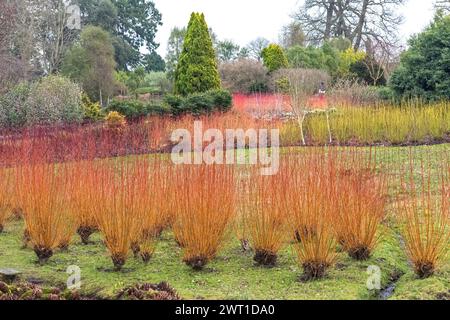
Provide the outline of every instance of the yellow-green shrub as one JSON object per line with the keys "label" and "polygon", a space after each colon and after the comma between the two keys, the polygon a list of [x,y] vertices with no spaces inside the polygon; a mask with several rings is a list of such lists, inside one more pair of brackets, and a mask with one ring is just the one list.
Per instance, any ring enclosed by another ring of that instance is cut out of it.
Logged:
{"label": "yellow-green shrub", "polygon": [[127,123],[125,116],[116,111],[112,111],[108,113],[108,114],[105,118],[106,124],[108,128],[115,129],[120,129],[126,127]]}
{"label": "yellow-green shrub", "polygon": [[[398,107],[388,105],[373,107],[340,107],[337,112],[330,114],[330,127],[333,141],[343,145],[353,142],[364,144],[384,143],[393,144],[401,144],[419,142],[426,142],[431,139],[441,139],[450,132],[450,104],[445,102],[431,105],[423,105],[418,101],[413,101]],[[305,124],[305,133],[309,144],[327,144],[329,139],[326,118],[324,114],[312,114],[307,117]],[[298,144],[301,138],[300,131],[295,121],[291,121],[284,124],[281,129],[281,139],[283,145],[289,145]]]}
{"label": "yellow-green shrub", "polygon": [[97,121],[103,118],[103,113],[99,102],[92,102],[87,94],[83,93],[82,98],[82,107],[84,115],[84,118],[87,120]]}

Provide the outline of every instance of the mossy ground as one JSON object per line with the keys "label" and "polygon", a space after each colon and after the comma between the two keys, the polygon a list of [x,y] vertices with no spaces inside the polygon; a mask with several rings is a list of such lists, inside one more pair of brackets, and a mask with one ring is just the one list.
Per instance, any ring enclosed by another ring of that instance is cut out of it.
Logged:
{"label": "mossy ground", "polygon": [[368,290],[366,283],[369,276],[366,269],[372,265],[380,267],[382,274],[382,287],[388,286],[393,278],[402,274],[392,297],[394,299],[436,299],[449,298],[450,264],[448,260],[437,274],[430,279],[422,280],[417,279],[409,265],[396,234],[388,227],[384,225],[382,239],[372,257],[365,262],[357,262],[340,252],[337,264],[324,279],[305,283],[299,281],[301,270],[291,246],[287,245],[280,255],[276,268],[265,268],[254,265],[252,252],[243,252],[238,241],[230,240],[217,257],[203,271],[195,272],[181,262],[182,252],[175,243],[170,233],[164,233],[153,258],[147,266],[131,256],[122,272],[113,272],[111,262],[98,234],[93,237],[94,243],[85,246],[76,238],[68,252],[56,252],[46,265],[38,266],[34,252],[30,249],[20,249],[21,243],[20,235],[23,227],[22,222],[14,222],[9,225],[6,233],[0,235],[0,266],[15,268],[23,272],[23,279],[42,280],[44,286],[63,286],[69,276],[66,272],[68,266],[77,264],[82,270],[82,292],[89,295],[94,295],[105,298],[112,297],[123,287],[143,282],[158,283],[162,281],[168,281],[184,299],[378,299],[379,292]]}
{"label": "mossy ground", "polygon": [[[298,280],[302,272],[291,245],[287,244],[280,253],[277,266],[271,269],[256,266],[253,260],[253,252],[242,252],[239,241],[230,233],[229,239],[216,258],[202,271],[194,271],[182,263],[182,251],[176,244],[170,232],[165,232],[150,263],[146,265],[130,256],[122,272],[115,272],[99,234],[92,236],[93,244],[83,245],[77,236],[67,252],[56,252],[46,265],[39,266],[32,248],[21,249],[22,243],[23,221],[10,222],[0,236],[0,268],[14,268],[23,272],[22,278],[42,281],[44,286],[64,286],[69,275],[65,272],[69,266],[76,265],[81,268],[82,292],[87,294],[105,298],[112,297],[125,286],[146,282],[155,283],[166,281],[185,299],[363,299],[380,299],[379,291],[369,291],[366,284],[369,277],[367,270],[370,265],[378,266],[382,273],[382,287],[388,287],[394,279],[399,278],[390,299],[450,299],[450,260],[446,259],[435,275],[429,279],[419,280],[414,274],[404,251],[395,220],[392,216],[388,216],[380,231],[380,242],[371,258],[363,262],[355,262],[344,253],[340,253],[336,266],[332,268],[324,279],[305,283]],[[443,154],[450,154],[450,145],[414,148],[414,151],[436,164]],[[395,165],[408,162],[409,148],[396,148],[380,156],[384,163]],[[302,152],[293,149],[288,152]]]}

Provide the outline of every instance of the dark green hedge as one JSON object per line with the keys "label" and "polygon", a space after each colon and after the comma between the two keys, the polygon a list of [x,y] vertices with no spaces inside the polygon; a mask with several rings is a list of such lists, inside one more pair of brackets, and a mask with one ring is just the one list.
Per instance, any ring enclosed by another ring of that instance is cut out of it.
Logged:
{"label": "dark green hedge", "polygon": [[106,110],[107,112],[116,111],[122,114],[128,119],[135,119],[146,116],[153,115],[162,115],[170,113],[170,111],[168,107],[162,104],[154,103],[145,103],[136,100],[132,100],[122,101],[115,100],[110,103]]}
{"label": "dark green hedge", "polygon": [[183,114],[190,114],[197,115],[206,114],[214,112],[226,112],[230,110],[232,106],[232,97],[229,91],[223,90],[213,90],[203,93],[197,93],[189,95],[185,97],[174,95],[169,95],[165,97],[164,101],[170,108],[171,113],[176,116]]}

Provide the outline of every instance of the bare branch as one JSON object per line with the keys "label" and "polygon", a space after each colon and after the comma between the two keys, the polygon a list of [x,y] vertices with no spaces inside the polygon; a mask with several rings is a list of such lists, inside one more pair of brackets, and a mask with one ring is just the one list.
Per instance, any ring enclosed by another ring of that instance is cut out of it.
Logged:
{"label": "bare branch", "polygon": [[294,14],[294,18],[301,24],[305,32],[308,42],[312,44],[319,44],[334,37],[345,37],[352,41],[355,49],[362,47],[367,40],[385,38],[388,42],[392,44],[396,42],[396,31],[403,20],[402,16],[397,14],[399,6],[406,2],[406,0],[306,0],[304,4],[296,14]]}

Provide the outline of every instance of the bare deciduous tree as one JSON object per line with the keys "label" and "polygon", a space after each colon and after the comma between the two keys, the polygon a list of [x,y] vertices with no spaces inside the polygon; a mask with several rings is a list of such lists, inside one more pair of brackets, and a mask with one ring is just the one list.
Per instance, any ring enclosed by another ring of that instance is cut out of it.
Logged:
{"label": "bare deciduous tree", "polygon": [[[331,81],[331,77],[324,71],[312,69],[282,69],[276,72],[275,78],[288,82],[287,83],[286,91],[290,97],[290,105],[299,125],[303,145],[306,145],[306,141],[304,133],[304,123],[307,116],[316,111],[311,104],[310,101],[321,85],[326,86]],[[324,110],[327,115],[327,121],[328,119],[328,113]]]}
{"label": "bare deciduous tree", "polygon": [[175,76],[175,72],[179,57],[183,49],[183,45],[186,32],[186,28],[182,28],[174,27],[171,31],[167,46],[166,63],[166,69],[170,80],[173,80]]}
{"label": "bare deciduous tree", "polygon": [[363,62],[367,68],[374,85],[376,85],[383,77],[388,81],[392,73],[398,65],[400,60],[401,53],[403,52],[404,48],[400,46],[389,43],[382,40],[374,40],[368,39],[365,45],[367,54],[367,58]]}
{"label": "bare deciduous tree", "polygon": [[40,16],[41,20],[39,23],[39,43],[42,54],[42,64],[46,73],[51,74],[55,73],[59,70],[65,53],[67,49],[72,43],[79,33],[77,30],[69,29],[68,24],[70,16],[66,6],[62,0],[51,0],[47,1],[39,1]]}
{"label": "bare deciduous tree", "polygon": [[256,59],[257,61],[261,61],[262,59],[262,51],[271,43],[266,39],[260,37],[256,39],[249,43],[248,48],[250,54],[252,58]]}
{"label": "bare deciduous tree", "polygon": [[280,39],[281,45],[285,48],[289,48],[295,46],[303,46],[305,42],[305,35],[302,29],[302,27],[300,23],[294,21],[283,27],[280,35]]}
{"label": "bare deciduous tree", "polygon": [[335,37],[344,37],[352,41],[353,45],[356,50],[360,48],[368,39],[374,39],[379,40],[383,38],[386,42],[393,44],[396,40],[396,30],[403,20],[402,16],[397,13],[398,6],[406,2],[406,0],[305,0],[304,4],[294,16],[301,24],[309,42],[317,44]]}
{"label": "bare deciduous tree", "polygon": [[13,2],[1,0],[0,5],[0,66],[1,64],[0,73],[0,94],[8,91],[13,86],[25,77],[26,70],[25,70],[23,62],[13,54],[12,50],[13,48],[12,43],[16,25],[17,23],[17,5]]}
{"label": "bare deciduous tree", "polygon": [[5,50],[9,45],[9,41],[15,25],[15,20],[17,13],[16,7],[13,3],[2,0],[0,3],[0,50]]}
{"label": "bare deciduous tree", "polygon": [[376,86],[382,78],[387,78],[387,74],[386,71],[391,61],[393,53],[393,49],[389,44],[379,41],[374,42],[370,40],[367,40],[365,45],[367,54],[367,57],[363,61],[363,63],[366,67],[370,76],[373,85]]}
{"label": "bare deciduous tree", "polygon": [[234,93],[249,93],[263,91],[267,89],[269,84],[269,79],[267,67],[264,67],[262,63],[251,59],[239,59],[235,61],[224,62],[219,65],[219,70],[224,88]]}
{"label": "bare deciduous tree", "polygon": [[0,94],[7,92],[11,88],[23,80],[27,78],[27,69],[24,63],[19,59],[9,54],[4,53],[0,53],[0,63],[1,67],[0,76]]}
{"label": "bare deciduous tree", "polygon": [[434,6],[436,10],[441,11],[445,14],[450,14],[450,0],[436,0]]}
{"label": "bare deciduous tree", "polygon": [[79,30],[75,30],[68,27],[71,16],[63,0],[49,0],[45,1],[37,0],[22,0],[17,2],[17,21],[14,33],[15,38],[14,42],[18,52],[22,60],[27,61],[43,74],[51,74],[59,71],[63,57],[67,49],[79,35]]}

